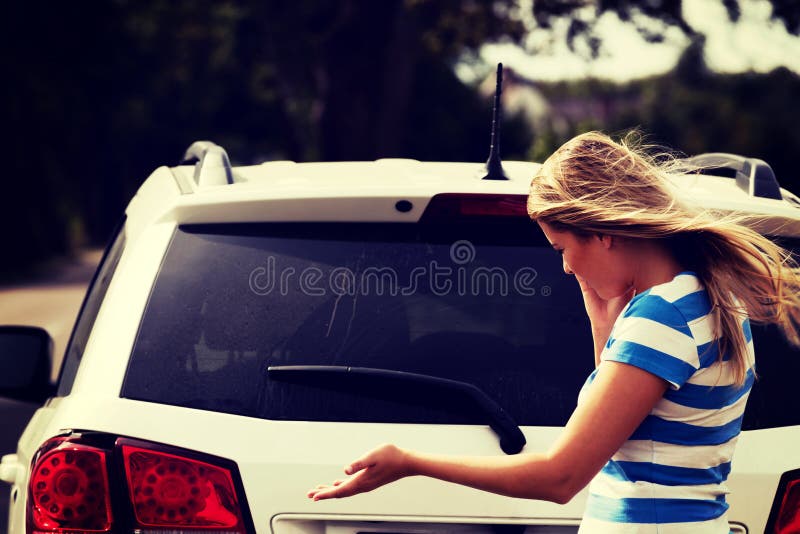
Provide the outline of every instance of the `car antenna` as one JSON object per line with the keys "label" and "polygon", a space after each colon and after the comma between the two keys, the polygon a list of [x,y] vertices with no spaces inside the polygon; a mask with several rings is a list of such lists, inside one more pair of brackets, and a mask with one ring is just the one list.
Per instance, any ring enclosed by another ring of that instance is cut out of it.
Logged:
{"label": "car antenna", "polygon": [[503,169],[499,152],[500,150],[500,125],[502,114],[501,100],[500,98],[502,91],[502,80],[503,68],[502,63],[498,63],[496,78],[496,89],[494,101],[490,153],[486,165],[487,174],[483,178],[483,180],[509,180]]}

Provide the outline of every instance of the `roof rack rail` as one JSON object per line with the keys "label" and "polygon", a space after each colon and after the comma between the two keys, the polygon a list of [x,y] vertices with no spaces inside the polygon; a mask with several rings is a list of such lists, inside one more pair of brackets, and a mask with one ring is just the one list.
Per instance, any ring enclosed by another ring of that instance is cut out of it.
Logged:
{"label": "roof rack rail", "polygon": [[750,158],[728,153],[706,153],[691,157],[685,159],[687,163],[706,169],[722,168],[734,171],[737,185],[751,196],[755,197],[775,199],[783,199],[779,184],[771,167],[765,161],[755,158]]}
{"label": "roof rack rail", "polygon": [[234,183],[233,175],[231,165],[226,151],[221,147],[210,141],[196,141],[188,148],[183,157],[182,163],[189,163],[196,161],[194,172],[194,179],[199,187],[225,185]]}

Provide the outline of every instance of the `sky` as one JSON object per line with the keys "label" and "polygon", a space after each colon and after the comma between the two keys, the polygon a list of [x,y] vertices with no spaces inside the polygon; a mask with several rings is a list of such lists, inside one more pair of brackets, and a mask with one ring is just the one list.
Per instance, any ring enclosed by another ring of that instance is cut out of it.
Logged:
{"label": "sky", "polygon": [[[528,30],[528,36],[523,46],[511,44],[488,44],[481,49],[478,63],[463,61],[456,66],[456,74],[467,83],[487,75],[486,66],[501,62],[530,80],[553,81],[594,77],[623,83],[635,79],[661,74],[672,68],[690,41],[677,27],[666,28],[664,42],[656,44],[647,43],[632,24],[624,23],[613,13],[606,13],[597,22],[597,33],[602,42],[600,56],[592,61],[588,59],[588,46],[583,42],[576,42],[576,52],[568,50],[564,36],[569,22],[565,20],[554,24],[552,30],[540,29],[530,15],[533,0],[520,0],[519,13]],[[721,73],[767,72],[783,65],[800,75],[800,37],[789,34],[782,21],[770,21],[771,5],[767,0],[740,0],[741,18],[735,23],[731,22],[720,0],[683,0],[683,17],[692,28],[706,35],[705,57],[709,67]],[[639,16],[637,22],[655,29],[663,27],[662,23]]]}

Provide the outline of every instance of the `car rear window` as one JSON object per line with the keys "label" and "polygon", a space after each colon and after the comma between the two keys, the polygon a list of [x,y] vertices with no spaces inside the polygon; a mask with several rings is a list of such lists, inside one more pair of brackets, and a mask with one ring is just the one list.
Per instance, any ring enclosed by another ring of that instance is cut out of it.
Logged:
{"label": "car rear window", "polygon": [[443,224],[286,224],[183,226],[176,231],[153,289],[135,343],[122,393],[123,397],[269,419],[469,424],[479,421],[466,410],[453,410],[445,398],[416,398],[422,393],[410,383],[400,399],[374,399],[362,388],[337,389],[269,380],[266,367],[282,365],[328,365],[367,367],[411,372],[468,382],[482,389],[522,425],[563,425],[575,406],[578,390],[593,367],[591,335],[576,282],[563,273],[560,258],[530,220],[504,222]]}
{"label": "car rear window", "polygon": [[[755,382],[749,399],[743,422],[743,430],[749,430],[796,425],[800,425],[800,396],[797,392],[797,377],[800,377],[800,350],[790,345],[776,326],[752,325],[753,339],[756,357],[756,367],[758,378]],[[791,252],[796,260],[800,260],[800,240],[781,238],[777,241]]]}
{"label": "car rear window", "polygon": [[[178,227],[153,287],[132,353],[121,395],[127,398],[274,420],[471,424],[486,423],[482,415],[462,408],[449,391],[425,391],[411,383],[393,382],[393,396],[374,394],[385,385],[353,384],[339,387],[333,374],[327,384],[278,381],[268,377],[268,366],[305,365],[348,366],[406,371],[466,382],[479,387],[521,425],[564,426],[575,406],[580,387],[593,368],[592,339],[580,292],[573,278],[563,273],[560,256],[550,247],[534,223],[513,219],[504,222],[462,221],[451,224],[337,224],[297,223],[190,225]],[[798,376],[800,357],[774,330],[753,328],[761,380],[755,387],[745,418],[745,429],[800,424],[800,402],[790,394],[789,377]]]}

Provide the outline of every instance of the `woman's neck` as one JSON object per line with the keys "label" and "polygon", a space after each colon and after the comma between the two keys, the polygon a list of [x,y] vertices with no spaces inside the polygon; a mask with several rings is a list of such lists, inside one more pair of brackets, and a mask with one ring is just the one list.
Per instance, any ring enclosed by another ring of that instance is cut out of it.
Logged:
{"label": "woman's neck", "polygon": [[643,244],[643,249],[637,255],[636,268],[634,274],[633,286],[638,294],[656,285],[662,284],[671,281],[681,272],[686,270],[683,265],[678,262],[670,251],[656,243],[648,242]]}

